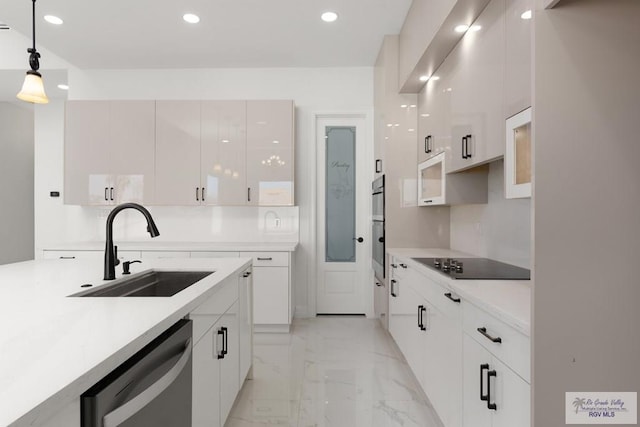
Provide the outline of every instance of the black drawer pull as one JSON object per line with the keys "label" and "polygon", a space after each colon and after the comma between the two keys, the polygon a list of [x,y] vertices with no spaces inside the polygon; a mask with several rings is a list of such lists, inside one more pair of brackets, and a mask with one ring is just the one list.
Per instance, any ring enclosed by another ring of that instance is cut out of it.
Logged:
{"label": "black drawer pull", "polygon": [[243,273],[242,277],[244,277],[245,278],[250,276],[251,274],[251,272],[247,272]]}
{"label": "black drawer pull", "polygon": [[426,331],[427,329],[425,325],[424,324],[424,320],[423,313],[427,312],[426,311],[426,307],[423,305],[421,305],[417,308],[419,308],[418,319],[418,325],[422,331]]}
{"label": "black drawer pull", "polygon": [[461,302],[461,300],[460,298],[456,298],[452,297],[452,293],[446,293],[443,295],[449,299],[454,302],[459,303]]}
{"label": "black drawer pull", "polygon": [[220,328],[217,332],[217,335],[222,335],[222,351],[221,349],[217,356],[218,359],[224,359],[225,353],[226,355],[225,350],[224,342],[225,330],[226,328],[222,327],[224,328]]}
{"label": "black drawer pull", "polygon": [[274,259],[271,257],[257,257],[257,260],[260,261],[271,261]]}
{"label": "black drawer pull", "polygon": [[397,297],[398,295],[395,290],[395,289],[394,285],[398,282],[397,281],[392,279],[390,282],[390,295],[393,297]]}
{"label": "black drawer pull", "polygon": [[60,256],[59,259],[74,259],[77,257],[73,256]]}
{"label": "black drawer pull", "polygon": [[502,341],[501,337],[493,337],[488,334],[487,331],[486,327],[480,327],[482,328],[477,328],[477,331],[491,341],[495,343],[502,343]]}
{"label": "black drawer pull", "polygon": [[407,268],[407,265],[402,263],[400,263],[400,266],[405,269]]}
{"label": "black drawer pull", "polygon": [[395,269],[396,267],[397,269],[397,264],[391,264],[391,267]]}
{"label": "black drawer pull", "polygon": [[489,370],[489,364],[481,364],[480,367],[480,400],[483,401],[488,401],[489,399],[488,393],[487,395],[483,395],[484,388],[483,384],[484,380],[484,374],[483,376],[484,370]]}
{"label": "black drawer pull", "polygon": [[497,410],[497,406],[496,403],[491,403],[491,377],[497,377],[497,373],[495,370],[491,370],[487,372],[487,408],[491,410]]}

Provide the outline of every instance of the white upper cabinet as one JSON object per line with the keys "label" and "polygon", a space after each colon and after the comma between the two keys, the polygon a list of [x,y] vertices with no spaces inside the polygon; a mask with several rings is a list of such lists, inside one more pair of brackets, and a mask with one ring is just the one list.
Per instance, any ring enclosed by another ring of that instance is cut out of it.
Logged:
{"label": "white upper cabinet", "polygon": [[201,108],[201,146],[200,169],[201,174],[200,183],[204,191],[204,197],[201,196],[201,202],[210,205],[242,205],[246,203],[246,101],[202,101]]}
{"label": "white upper cabinet", "polygon": [[162,100],[158,101],[68,101],[65,123],[65,204],[110,205],[125,202],[137,202],[149,205],[230,205],[293,206],[294,184],[294,101],[226,101]]}
{"label": "white upper cabinet", "polygon": [[505,96],[504,100],[505,106],[505,113],[504,118],[510,117],[531,106],[531,69],[532,65],[531,61],[532,25],[531,13],[534,7],[532,0],[506,0],[505,21]]}
{"label": "white upper cabinet", "polygon": [[500,157],[504,155],[503,104],[505,40],[504,17],[504,0],[492,0],[483,11],[475,22],[446,60],[452,62],[453,67],[449,86],[451,99],[451,136],[450,145],[452,156],[449,172],[465,169]]}
{"label": "white upper cabinet", "polygon": [[281,100],[267,100],[263,101],[247,101],[247,154],[246,158],[247,184],[246,204],[263,206],[268,205],[286,206],[294,204],[294,105],[292,101]]}
{"label": "white upper cabinet", "polygon": [[66,204],[93,205],[110,205],[125,202],[149,203],[153,200],[154,186],[155,101],[68,101],[66,106],[65,123],[65,190],[64,199]]}
{"label": "white upper cabinet", "polygon": [[201,112],[200,101],[156,101],[156,191],[155,204],[162,205],[199,205],[201,197],[200,172],[200,134]]}

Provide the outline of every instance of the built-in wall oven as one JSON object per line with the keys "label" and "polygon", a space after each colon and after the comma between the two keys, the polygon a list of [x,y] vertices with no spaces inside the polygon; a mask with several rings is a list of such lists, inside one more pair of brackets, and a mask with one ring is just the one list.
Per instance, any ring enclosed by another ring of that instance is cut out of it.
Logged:
{"label": "built-in wall oven", "polygon": [[385,204],[385,193],[384,189],[385,183],[385,177],[383,175],[372,182],[372,263],[376,278],[382,283],[385,277],[385,220],[384,216]]}

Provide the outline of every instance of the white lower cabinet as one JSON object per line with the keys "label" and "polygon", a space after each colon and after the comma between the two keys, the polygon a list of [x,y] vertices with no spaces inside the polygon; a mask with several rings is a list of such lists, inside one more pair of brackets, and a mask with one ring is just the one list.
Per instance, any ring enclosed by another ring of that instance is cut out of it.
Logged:
{"label": "white lower cabinet", "polygon": [[389,307],[389,331],[445,427],[530,427],[530,377],[529,338],[466,301],[433,278],[415,268],[413,262],[390,256]]}
{"label": "white lower cabinet", "polygon": [[213,427],[224,426],[225,422],[245,378],[251,367],[252,352],[251,319],[249,291],[251,287],[250,276],[244,276],[251,269],[247,269],[238,276],[231,278],[212,296],[190,314],[194,327],[192,405],[192,427]]}
{"label": "white lower cabinet", "polygon": [[465,332],[464,337],[464,366],[463,370],[464,386],[464,416],[463,423],[464,427],[525,427],[530,426],[530,385]]}

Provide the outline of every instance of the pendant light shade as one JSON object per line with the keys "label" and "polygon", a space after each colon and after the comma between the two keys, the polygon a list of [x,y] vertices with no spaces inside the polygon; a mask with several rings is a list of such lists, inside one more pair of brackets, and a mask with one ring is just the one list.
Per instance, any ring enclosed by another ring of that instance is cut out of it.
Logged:
{"label": "pendant light shade", "polygon": [[18,99],[28,102],[40,104],[45,104],[49,102],[45,92],[43,82],[40,73],[36,71],[31,70],[27,72],[21,91],[17,95]]}
{"label": "pendant light shade", "polygon": [[33,47],[27,50],[30,55],[29,58],[29,62],[31,70],[27,71],[26,76],[21,91],[17,94],[17,98],[24,101],[33,103],[44,104],[49,102],[44,90],[44,87],[41,75],[38,71],[40,54],[36,51],[35,24],[35,0],[32,0],[32,18],[33,40]]}

